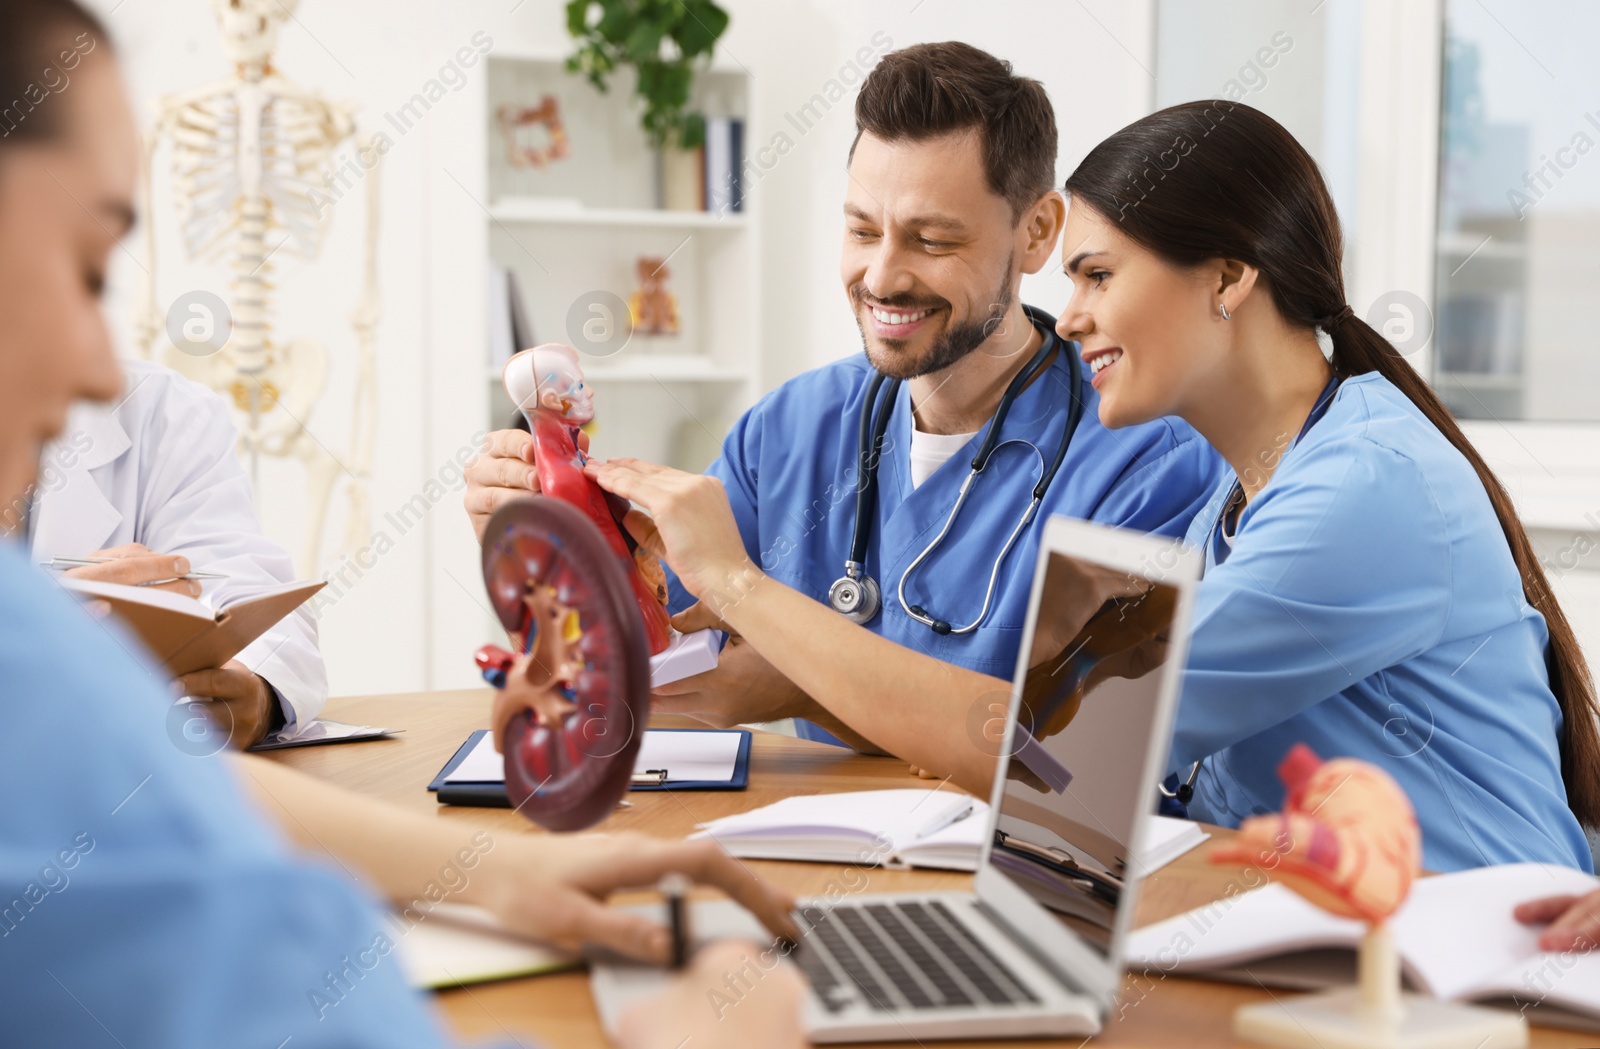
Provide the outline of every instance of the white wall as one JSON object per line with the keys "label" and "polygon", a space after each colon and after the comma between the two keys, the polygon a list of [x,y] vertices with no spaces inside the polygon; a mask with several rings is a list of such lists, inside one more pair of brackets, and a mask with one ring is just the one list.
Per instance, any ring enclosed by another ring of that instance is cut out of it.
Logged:
{"label": "white wall", "polygon": [[[455,491],[438,501],[420,524],[404,532],[385,519],[412,500],[468,440],[482,414],[482,284],[450,277],[476,270],[484,256],[482,216],[450,176],[472,185],[481,182],[482,140],[469,133],[483,118],[473,99],[482,65],[468,71],[466,88],[448,94],[404,136],[383,118],[412,96],[480,29],[498,41],[509,32],[505,4],[424,5],[396,19],[390,6],[308,0],[283,31],[276,62],[286,78],[357,106],[363,130],[386,129],[396,142],[381,167],[382,216],[379,265],[385,309],[377,346],[379,425],[371,499],[373,525],[360,544],[372,549],[382,535],[394,545],[364,572],[344,568],[352,587],[321,616],[323,643],[334,693],[412,690],[471,679],[470,651],[487,638],[471,537]],[[331,236],[315,264],[275,257],[280,336],[313,335],[330,347],[335,372],[329,393],[307,422],[318,441],[340,456],[348,445],[354,343],[347,318],[359,295],[365,186],[356,186],[334,205]],[[209,7],[200,0],[93,0],[115,38],[141,123],[148,126],[153,101],[162,94],[194,87],[226,75]],[[158,298],[163,307],[184,290],[202,287],[225,293],[226,281],[217,267],[182,264],[162,156],[157,159],[155,218],[159,244]],[[306,506],[298,465],[268,462],[263,470],[257,505],[268,533],[296,550]],[[113,267],[108,307],[125,347],[131,347],[129,319],[141,274],[138,262],[122,255]],[[450,659],[466,666],[459,674],[439,673],[432,638],[447,637]],[[329,523],[330,546],[343,536],[346,517],[341,493]],[[542,4],[544,20],[555,26],[552,4]],[[534,22],[531,3],[515,19]],[[480,145],[461,150],[463,135]],[[137,254],[138,231],[127,244]]]}
{"label": "white wall", "polygon": [[[395,142],[382,167],[381,275],[386,312],[379,333],[379,435],[371,499],[373,530],[362,538],[371,568],[333,564],[350,584],[322,615],[323,643],[335,695],[472,685],[471,651],[495,634],[483,602],[473,541],[455,490],[444,492],[418,524],[402,531],[389,517],[420,495],[430,499],[487,414],[481,374],[486,226],[482,209],[486,139],[482,64],[403,135],[386,120],[481,30],[499,50],[568,51],[562,4],[554,0],[416,5],[395,19],[393,7],[368,1],[304,0],[281,35],[276,65],[290,80],[357,105],[364,130],[385,130]],[[861,343],[837,277],[845,157],[852,135],[857,52],[929,40],[962,39],[992,51],[1044,82],[1057,104],[1062,141],[1058,179],[1100,138],[1147,110],[1152,93],[1150,4],[1082,5],[1029,4],[997,9],[951,0],[865,4],[836,0],[725,0],[733,21],[720,49],[722,64],[751,72],[756,103],[749,129],[752,148],[773,147],[759,177],[765,331],[759,348],[766,386],[857,350]],[[347,317],[358,295],[364,189],[358,185],[335,205],[331,236],[314,264],[275,257],[280,335],[315,335],[333,352],[335,378],[309,424],[318,440],[339,455],[348,444],[353,343]],[[227,74],[208,6],[200,0],[91,0],[113,32],[142,124],[158,96],[196,86]],[[195,287],[227,292],[220,269],[184,262],[173,222],[163,154],[154,180],[160,305]],[[262,468],[258,505],[268,533],[296,549],[306,503],[298,465],[267,461]],[[141,278],[137,231],[113,268],[108,306],[125,352],[131,352],[131,314]],[[849,91],[803,134],[789,120],[832,80]],[[1026,279],[1023,297],[1053,311],[1066,299],[1065,281],[1057,274]],[[345,533],[342,494],[329,523],[330,545]],[[1068,44],[1082,46],[1071,65],[1059,56]]]}
{"label": "white wall", "polygon": [[[496,634],[483,602],[473,541],[455,490],[445,491],[418,525],[403,531],[387,519],[417,497],[442,494],[437,481],[482,425],[487,409],[481,362],[487,224],[480,204],[487,146],[482,63],[403,136],[383,118],[424,87],[475,33],[486,33],[496,48],[563,53],[569,48],[558,0],[527,0],[516,6],[482,0],[412,7],[401,20],[374,0],[304,0],[278,47],[279,69],[299,83],[358,104],[364,129],[386,129],[396,142],[382,167],[381,274],[386,313],[379,334],[379,437],[372,494],[373,530],[394,546],[367,570],[345,569],[348,592],[323,612],[324,645],[334,694],[465,686],[475,682],[469,654]],[[852,135],[857,52],[955,38],[986,48],[1045,84],[1055,102],[1061,135],[1057,181],[1101,138],[1148,111],[1156,103],[1154,3],[973,5],[965,0],[895,2],[725,0],[733,16],[719,61],[753,75],[750,150],[770,149],[758,175],[764,333],[758,347],[765,386],[856,351],[861,343],[838,278],[845,157]],[[315,436],[338,454],[347,446],[353,342],[347,319],[358,292],[364,196],[359,185],[336,205],[330,239],[316,264],[275,257],[282,334],[313,334],[330,347],[336,364],[332,389],[309,423]],[[1600,480],[1594,480],[1593,433],[1478,427],[1473,436],[1511,477],[1514,492],[1543,527],[1541,544],[1553,560],[1600,544]],[[143,122],[156,96],[198,85],[227,73],[204,0],[92,0],[112,29]],[[163,172],[157,169],[158,297],[163,306],[190,288],[227,289],[220,270],[182,262]],[[295,549],[305,505],[298,465],[268,462],[262,472],[260,509],[268,532]],[[1600,574],[1577,567],[1557,578],[1592,653],[1600,648]],[[126,348],[140,274],[137,232],[113,265],[108,309]],[[1054,267],[1024,281],[1024,299],[1054,312],[1067,299],[1067,284]],[[848,92],[803,134],[790,119],[836,79]],[[1239,65],[1231,54],[1196,63],[1195,74],[1212,78]],[[342,494],[330,521],[330,543],[343,535]],[[1565,447],[1573,468],[1552,474],[1537,464],[1561,461]],[[1328,61],[1323,48],[1293,59]],[[1291,84],[1275,77],[1264,98]]]}

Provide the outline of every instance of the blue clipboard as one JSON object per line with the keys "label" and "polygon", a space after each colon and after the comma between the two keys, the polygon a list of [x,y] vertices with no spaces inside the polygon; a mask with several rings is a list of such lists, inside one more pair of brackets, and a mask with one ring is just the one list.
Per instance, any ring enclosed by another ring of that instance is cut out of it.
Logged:
{"label": "blue clipboard", "polygon": [[[426,788],[435,793],[438,803],[482,807],[510,807],[503,780],[447,783],[446,779],[467,757],[490,730],[482,729],[473,732],[457,750]],[[753,736],[748,729],[727,730],[682,728],[678,729],[650,729],[646,732],[737,732],[740,736],[734,775],[729,781],[685,781],[668,779],[661,784],[633,785],[630,791],[717,790],[741,790],[749,788],[749,760]]]}

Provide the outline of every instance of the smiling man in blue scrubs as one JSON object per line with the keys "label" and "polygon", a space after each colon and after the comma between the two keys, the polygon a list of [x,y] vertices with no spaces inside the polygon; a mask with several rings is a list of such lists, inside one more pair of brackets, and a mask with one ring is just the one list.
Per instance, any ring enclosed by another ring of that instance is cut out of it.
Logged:
{"label": "smiling man in blue scrubs", "polygon": [[[865,528],[864,570],[882,589],[882,609],[865,622],[872,631],[945,661],[1009,679],[1018,654],[1039,530],[1053,512],[1167,535],[1182,535],[1221,474],[1221,461],[1185,423],[1163,420],[1114,432],[1103,428],[1077,347],[1056,337],[1053,318],[1019,301],[1021,277],[1050,263],[1064,222],[1065,201],[1054,187],[1057,136],[1052,106],[1039,82],[1013,75],[1009,64],[964,43],[921,44],[886,55],[863,84],[856,106],[858,134],[850,156],[841,275],[866,351],[797,377],[766,396],[737,422],[709,472],[723,481],[749,554],[768,574],[825,604],[850,555],[855,527],[863,410],[876,371],[902,383],[879,390],[873,412],[889,411],[876,472],[876,499]],[[655,710],[688,714],[718,725],[796,717],[805,736],[869,746],[735,637],[715,671],[658,690]],[[466,504],[480,530],[493,508],[529,488],[531,449],[524,434],[502,433],[468,475]],[[1043,351],[1044,364],[1010,406],[991,457],[943,539],[900,586],[910,567],[944,529],[1008,385]],[[1067,431],[1075,386],[1084,405],[1063,462],[1037,513],[995,567]],[[918,608],[955,628],[942,633],[907,612]],[[672,608],[682,613],[693,601],[673,580]],[[982,614],[993,574],[993,597],[975,630],[960,632]],[[693,612],[680,626],[697,625],[709,616]]]}

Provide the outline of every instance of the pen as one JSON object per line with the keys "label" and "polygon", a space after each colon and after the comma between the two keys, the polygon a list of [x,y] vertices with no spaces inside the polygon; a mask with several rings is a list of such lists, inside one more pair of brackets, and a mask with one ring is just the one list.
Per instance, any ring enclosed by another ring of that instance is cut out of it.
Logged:
{"label": "pen", "polygon": [[674,872],[663,876],[657,887],[665,898],[671,940],[670,969],[679,970],[686,964],[689,952],[688,942],[689,938],[685,896],[690,886],[687,878],[682,874]]}
{"label": "pen", "polygon": [[[73,568],[107,563],[117,559],[111,558],[77,557],[55,557],[51,561],[42,563],[43,567],[58,571],[64,571]],[[151,585],[182,580],[223,579],[227,578],[226,574],[201,571],[192,571],[184,576],[152,581],[144,585]]]}
{"label": "pen", "polygon": [[975,806],[971,798],[960,801],[947,812],[925,824],[915,835],[916,840],[930,836],[951,826],[963,820],[972,814]]}
{"label": "pen", "polygon": [[662,786],[668,781],[668,769],[650,769],[641,771],[636,771],[631,775],[631,786]]}

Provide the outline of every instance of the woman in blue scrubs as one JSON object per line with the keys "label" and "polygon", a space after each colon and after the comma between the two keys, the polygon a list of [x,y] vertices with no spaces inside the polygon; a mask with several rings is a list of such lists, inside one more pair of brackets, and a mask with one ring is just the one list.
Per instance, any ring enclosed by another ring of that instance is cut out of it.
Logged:
{"label": "woman in blue scrubs", "polygon": [[[1189,533],[1206,554],[1170,768],[1192,786],[1191,815],[1228,826],[1283,805],[1276,767],[1293,742],[1306,742],[1323,757],[1356,756],[1388,770],[1410,794],[1423,830],[1425,865],[1439,871],[1527,859],[1591,868],[1581,824],[1600,824],[1600,754],[1593,687],[1579,650],[1505,492],[1427,385],[1345,302],[1338,217],[1314,161],[1280,125],[1248,106],[1219,102],[1178,106],[1141,119],[1100,144],[1072,175],[1063,262],[1075,288],[1056,330],[1081,344],[1109,428],[1175,415],[1192,424],[1234,468]],[[594,468],[602,484],[655,513],[641,529],[695,594],[736,589],[722,616],[781,671],[869,740],[980,793],[988,791],[993,762],[964,730],[972,705],[1009,686],[882,641],[765,576],[748,560],[715,484],[627,460]]]}
{"label": "woman in blue scrubs", "polygon": [[[1181,415],[1205,436],[1234,468],[1187,537],[1207,555],[1171,760],[1185,781],[1199,762],[1190,814],[1228,826],[1282,805],[1276,766],[1293,743],[1378,763],[1398,779],[1419,811],[1428,866],[1439,871],[1532,858],[1588,865],[1589,849],[1573,813],[1592,826],[1600,815],[1593,688],[1570,625],[1556,603],[1506,492],[1419,374],[1344,303],[1338,218],[1313,160],[1280,125],[1250,107],[1213,103],[1175,107],[1139,121],[1096,147],[1067,182],[1073,204],[1065,255],[1075,292],[1058,330],[1083,342],[1108,427],[1156,415]],[[1149,169],[1148,155],[1173,169]]]}

